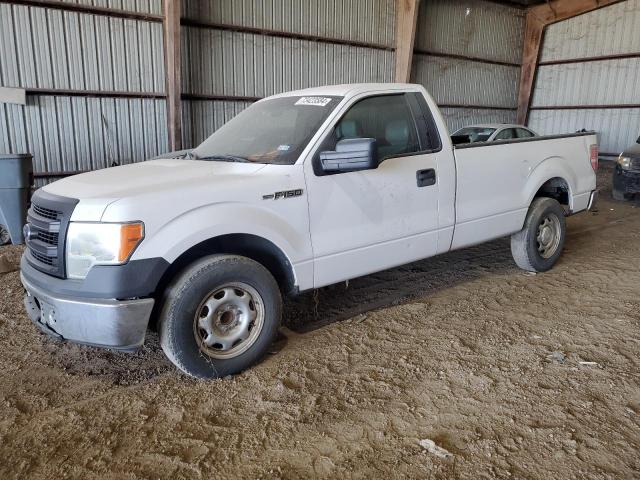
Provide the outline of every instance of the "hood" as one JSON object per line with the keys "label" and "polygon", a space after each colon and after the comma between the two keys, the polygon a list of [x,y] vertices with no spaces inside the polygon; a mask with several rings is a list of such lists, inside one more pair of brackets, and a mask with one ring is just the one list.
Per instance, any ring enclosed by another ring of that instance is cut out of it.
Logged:
{"label": "hood", "polygon": [[127,165],[103,169],[68,177],[43,187],[44,191],[56,195],[75,198],[80,200],[89,199],[107,199],[113,201],[126,197],[141,195],[147,193],[178,188],[200,182],[205,178],[210,182],[213,175],[221,182],[244,176],[251,175],[266,166],[262,164],[236,163],[229,162],[173,159],[159,159]]}
{"label": "hood", "polygon": [[199,187],[210,188],[214,186],[231,185],[238,181],[245,183],[255,173],[264,168],[264,164],[235,163],[229,162],[175,159],[158,159],[117,167],[113,167],[77,175],[60,180],[43,187],[44,191],[55,195],[79,199],[79,203],[73,211],[72,221],[100,221],[108,206],[124,199],[134,202],[138,199],[147,197],[163,198],[184,195],[184,191],[190,191]]}

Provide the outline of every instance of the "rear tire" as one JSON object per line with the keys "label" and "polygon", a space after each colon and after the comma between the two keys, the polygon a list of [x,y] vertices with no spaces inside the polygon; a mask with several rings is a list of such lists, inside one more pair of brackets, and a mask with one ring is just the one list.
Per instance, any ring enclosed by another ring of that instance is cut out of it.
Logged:
{"label": "rear tire", "polygon": [[527,214],[523,229],[511,236],[511,249],[514,260],[518,266],[524,270],[532,272],[543,272],[548,270],[554,265],[561,254],[565,240],[566,226],[564,209],[555,199],[547,198],[536,198],[532,203]]}
{"label": "rear tire", "polygon": [[175,278],[167,290],[159,320],[160,344],[167,357],[174,365],[187,374],[199,378],[216,378],[236,374],[254,365],[265,355],[276,336],[281,321],[282,301],[278,285],[269,271],[262,265],[248,258],[234,255],[212,255],[196,261]]}
{"label": "rear tire", "polygon": [[628,201],[633,200],[634,196],[633,194],[629,194],[622,191],[616,189],[612,189],[612,196],[614,200],[619,201]]}

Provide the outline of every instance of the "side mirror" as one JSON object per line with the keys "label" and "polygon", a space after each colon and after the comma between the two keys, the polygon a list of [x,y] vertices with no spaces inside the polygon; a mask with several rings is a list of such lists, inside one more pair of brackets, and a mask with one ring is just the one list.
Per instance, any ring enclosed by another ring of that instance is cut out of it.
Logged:
{"label": "side mirror", "polygon": [[471,143],[471,137],[468,135],[453,135],[451,136],[452,144],[454,145],[458,145],[462,144]]}
{"label": "side mirror", "polygon": [[320,160],[323,172],[332,173],[347,172],[361,170],[374,169],[378,167],[376,139],[370,138],[353,138],[341,140],[337,142],[335,151],[325,151],[320,153]]}

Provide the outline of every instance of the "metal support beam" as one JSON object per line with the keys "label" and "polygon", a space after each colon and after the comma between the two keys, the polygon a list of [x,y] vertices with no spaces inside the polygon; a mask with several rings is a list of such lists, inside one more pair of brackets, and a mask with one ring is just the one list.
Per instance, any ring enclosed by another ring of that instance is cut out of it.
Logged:
{"label": "metal support beam", "polygon": [[181,0],[164,0],[163,4],[164,14],[164,52],[166,80],[167,114],[169,151],[182,150],[182,128],[181,105],[181,73],[180,8]]}
{"label": "metal support beam", "polygon": [[1,3],[17,5],[21,5],[65,11],[75,12],[83,14],[91,14],[112,17],[146,21],[155,22],[162,22],[162,16],[154,14],[97,6],[71,3],[67,1],[49,0],[0,0]]}
{"label": "metal support beam", "polygon": [[396,54],[395,77],[395,82],[409,82],[410,78],[414,43],[419,3],[420,0],[396,0]]}
{"label": "metal support beam", "polygon": [[253,34],[279,38],[296,39],[333,45],[343,45],[388,51],[394,51],[395,47],[372,42],[342,39],[328,36],[297,32],[292,32],[241,25],[236,25],[225,23],[212,22],[200,19],[186,18],[182,18],[181,23],[184,26],[232,32]]}
{"label": "metal support beam", "polygon": [[527,13],[524,40],[523,57],[518,97],[517,122],[523,124],[527,122],[533,90],[544,29],[549,25],[610,5],[617,3],[624,0],[555,0],[530,8]]}

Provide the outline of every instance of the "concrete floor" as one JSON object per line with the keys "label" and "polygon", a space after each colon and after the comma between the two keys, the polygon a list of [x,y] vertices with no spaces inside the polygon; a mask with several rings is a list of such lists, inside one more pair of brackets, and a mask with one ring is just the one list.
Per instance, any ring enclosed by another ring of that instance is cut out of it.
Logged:
{"label": "concrete floor", "polygon": [[[631,478],[640,476],[640,215],[636,206],[610,200],[609,171],[605,168],[598,179],[604,190],[599,212],[569,217],[566,250],[554,270],[531,276],[515,268],[505,239],[366,277],[288,302],[283,338],[263,363],[236,377],[210,382],[194,381],[178,373],[164,358],[153,333],[140,353],[124,354],[56,342],[38,333],[23,312],[18,272],[0,276],[0,478],[298,478],[302,477],[351,478]],[[4,246],[0,253],[15,262],[21,249]],[[427,449],[430,440],[451,454],[443,458]]]}

